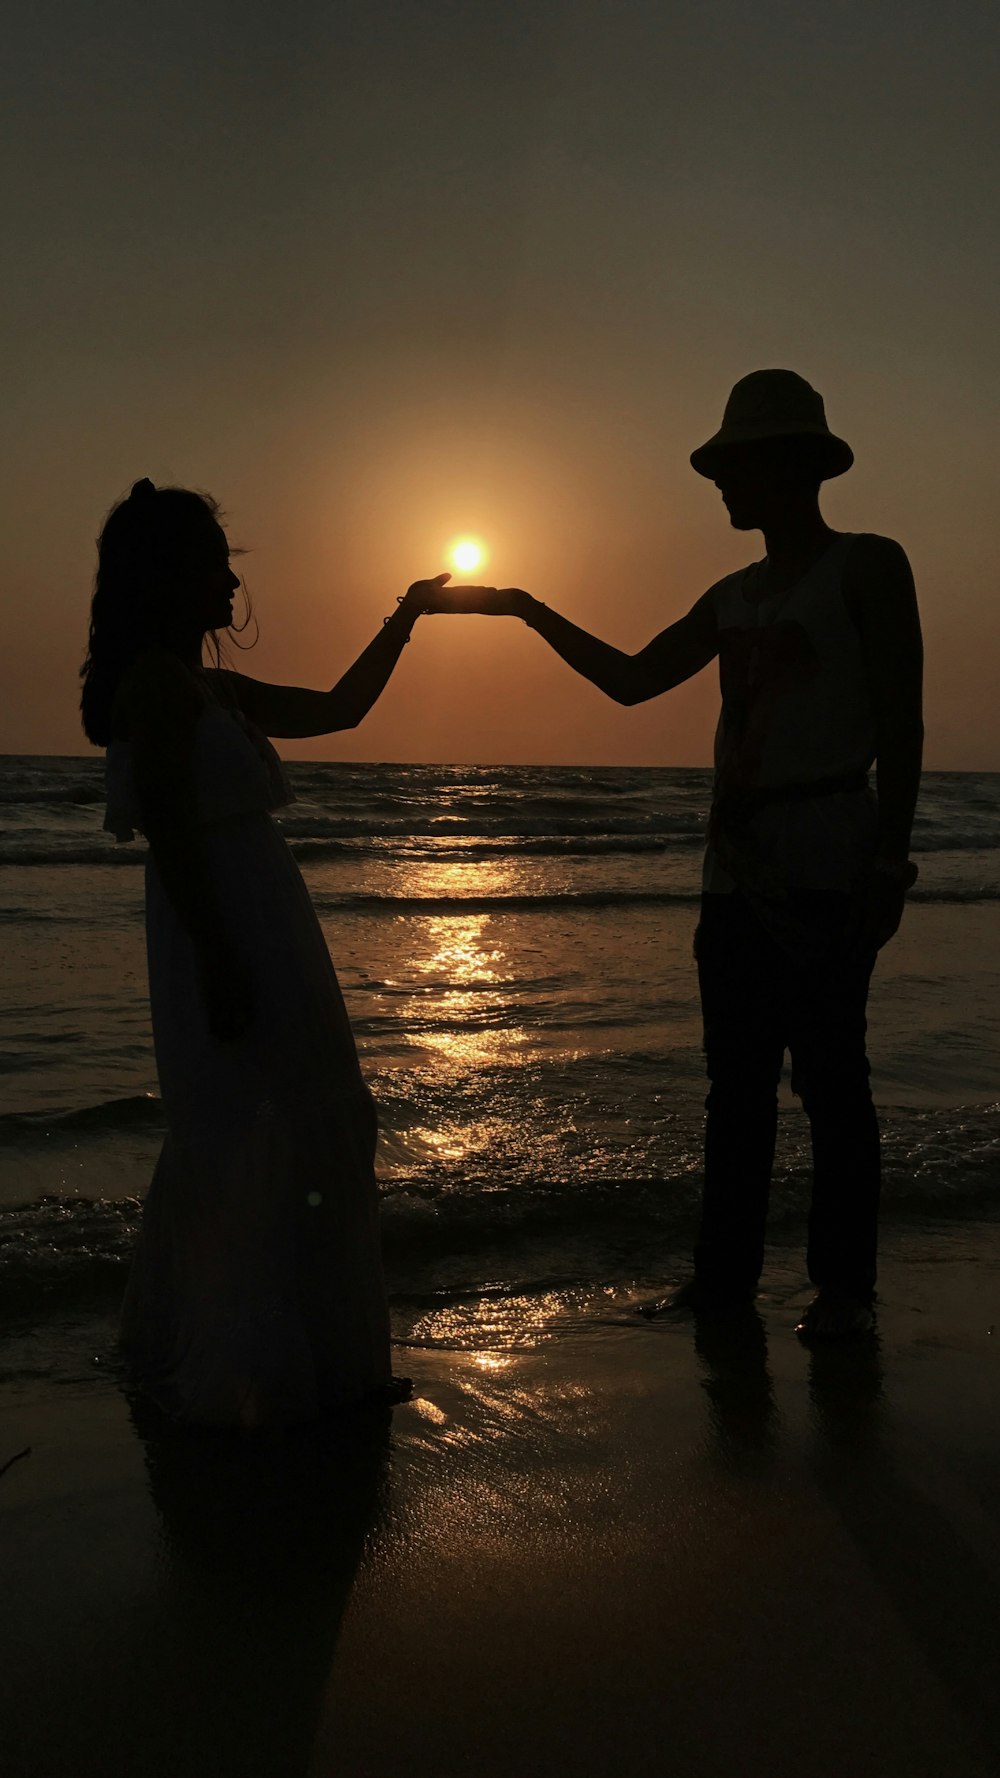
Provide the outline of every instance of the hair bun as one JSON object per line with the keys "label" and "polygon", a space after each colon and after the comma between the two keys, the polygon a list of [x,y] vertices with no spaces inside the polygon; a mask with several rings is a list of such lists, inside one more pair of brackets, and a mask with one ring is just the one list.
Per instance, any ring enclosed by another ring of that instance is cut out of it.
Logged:
{"label": "hair bun", "polygon": [[149,478],[143,478],[134,483],[130,491],[129,500],[146,500],[156,493],[155,486]]}

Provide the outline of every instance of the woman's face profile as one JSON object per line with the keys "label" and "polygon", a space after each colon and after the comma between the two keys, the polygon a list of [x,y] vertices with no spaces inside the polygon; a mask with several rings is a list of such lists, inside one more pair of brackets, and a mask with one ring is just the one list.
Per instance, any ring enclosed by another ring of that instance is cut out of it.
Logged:
{"label": "woman's face profile", "polygon": [[233,595],[240,583],[230,566],[228,541],[221,527],[213,523],[193,539],[186,556],[184,577],[177,589],[185,620],[197,624],[203,630],[225,629],[231,623],[233,612]]}

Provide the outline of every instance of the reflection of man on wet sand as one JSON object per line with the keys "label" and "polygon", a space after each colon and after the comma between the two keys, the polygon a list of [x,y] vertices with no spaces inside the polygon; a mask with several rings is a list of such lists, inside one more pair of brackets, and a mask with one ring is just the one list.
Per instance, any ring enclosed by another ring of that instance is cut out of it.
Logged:
{"label": "reflection of man on wet sand", "polygon": [[[752,372],[733,388],[719,432],[691,456],[694,469],[716,482],[735,529],[764,531],[766,557],[714,584],[685,615],[632,657],[602,642],[518,589],[436,595],[433,608],[520,615],[576,670],[624,705],[647,701],[693,676],[719,655],[722,698],[701,918],[696,941],[709,1079],[702,1220],[693,1276],[656,1307],[714,1309],[750,1301],[760,1274],[777,1123],[777,1086],[786,1049],[791,1055],[793,1085],[810,1118],[814,1165],[807,1268],[818,1291],[798,1329],[804,1336],[854,1334],[872,1326],[880,1179],[878,1130],[865,1047],[867,993],[877,951],[896,932],[915,869],[907,858],[921,766],[921,635],[912,575],[903,549],[887,537],[834,532],[820,515],[820,483],[849,469],[854,454],[828,427],[820,395],[790,370]],[[867,782],[876,764],[877,796]]]}

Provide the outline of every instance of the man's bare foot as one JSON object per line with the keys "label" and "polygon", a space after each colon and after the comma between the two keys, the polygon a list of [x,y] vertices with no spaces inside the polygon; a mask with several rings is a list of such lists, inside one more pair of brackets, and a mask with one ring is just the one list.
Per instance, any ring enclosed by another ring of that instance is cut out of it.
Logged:
{"label": "man's bare foot", "polygon": [[794,1330],[802,1340],[848,1338],[871,1333],[874,1329],[875,1319],[872,1307],[861,1299],[835,1291],[820,1289]]}
{"label": "man's bare foot", "polygon": [[755,1292],[751,1290],[737,1290],[709,1284],[703,1279],[692,1277],[675,1286],[659,1299],[636,1306],[636,1312],[648,1319],[667,1313],[688,1310],[696,1314],[727,1315],[744,1311],[752,1305]]}

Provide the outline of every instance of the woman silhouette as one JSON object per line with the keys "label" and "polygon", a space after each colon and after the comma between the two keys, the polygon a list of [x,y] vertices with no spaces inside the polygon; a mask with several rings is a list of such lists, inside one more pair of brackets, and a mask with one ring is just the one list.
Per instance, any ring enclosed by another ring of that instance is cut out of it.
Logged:
{"label": "woman silhouette", "polygon": [[414,584],[370,644],[329,693],[267,684],[203,663],[205,639],[231,623],[236,577],[215,502],[196,493],[140,481],[110,514],[101,533],[81,707],[87,739],[107,749],[108,827],[120,840],[147,835],[146,927],[153,1034],[167,1133],[145,1205],[122,1315],[122,1347],[130,1382],[179,1421],[253,1428],[308,1420],[327,1408],[406,1394],[406,1381],[392,1379],[387,1306],[381,1265],[374,1170],[377,1121],[332,963],[304,882],[270,812],[294,798],[269,736],[304,737],[355,727],[378,700],[435,582]]}

